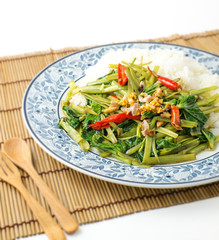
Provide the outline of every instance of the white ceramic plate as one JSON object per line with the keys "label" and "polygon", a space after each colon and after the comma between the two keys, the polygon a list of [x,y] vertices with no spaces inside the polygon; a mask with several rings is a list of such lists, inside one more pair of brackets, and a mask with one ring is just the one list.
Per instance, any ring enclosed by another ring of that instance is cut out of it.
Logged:
{"label": "white ceramic plate", "polygon": [[62,163],[85,174],[104,180],[116,183],[140,187],[161,188],[186,187],[204,184],[219,180],[219,147],[213,152],[207,151],[197,160],[184,163],[168,165],[156,166],[149,168],[143,168],[136,166],[130,166],[119,161],[106,158],[101,158],[98,154],[91,152],[85,152],[62,130],[56,127],[60,116],[60,108],[59,110],[60,101],[68,89],[68,84],[71,80],[78,81],[83,81],[87,70],[92,70],[104,55],[120,50],[125,51],[128,49],[163,49],[178,50],[202,63],[214,73],[219,74],[219,56],[207,52],[192,48],[169,44],[151,43],[121,43],[115,44],[100,46],[77,52],[60,59],[43,69],[31,82],[26,90],[23,100],[23,115],[27,127],[36,142],[50,155]]}

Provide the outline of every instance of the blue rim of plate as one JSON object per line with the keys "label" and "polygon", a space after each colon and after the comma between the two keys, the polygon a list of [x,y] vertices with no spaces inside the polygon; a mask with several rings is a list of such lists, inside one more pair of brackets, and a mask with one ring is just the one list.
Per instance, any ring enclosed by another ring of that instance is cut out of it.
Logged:
{"label": "blue rim of plate", "polygon": [[160,188],[174,188],[195,186],[214,182],[219,180],[219,152],[209,153],[209,156],[194,161],[176,164],[154,166],[148,169],[136,166],[130,166],[122,162],[106,158],[101,158],[98,154],[91,152],[83,152],[80,148],[65,132],[57,127],[58,119],[60,115],[59,110],[59,104],[62,97],[68,88],[68,82],[72,80],[77,81],[83,80],[86,70],[95,66],[100,59],[108,52],[133,48],[146,49],[152,50],[159,49],[166,49],[183,51],[185,55],[191,57],[204,64],[211,71],[219,75],[219,56],[215,54],[194,48],[175,44],[147,42],[127,42],[123,43],[110,44],[94,47],[76,52],[63,57],[55,61],[46,67],[34,77],[28,86],[23,97],[22,110],[24,121],[26,126],[33,138],[39,145],[43,149],[50,155],[65,165],[90,176],[115,183],[137,187]]}

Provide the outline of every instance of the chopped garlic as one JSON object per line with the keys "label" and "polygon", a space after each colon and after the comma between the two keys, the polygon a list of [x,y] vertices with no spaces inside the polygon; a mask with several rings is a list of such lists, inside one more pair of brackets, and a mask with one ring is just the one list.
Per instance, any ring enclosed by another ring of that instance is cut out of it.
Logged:
{"label": "chopped garlic", "polygon": [[87,105],[87,101],[85,97],[80,93],[76,93],[78,94],[73,95],[70,101],[70,104],[74,104],[75,105],[85,107]]}

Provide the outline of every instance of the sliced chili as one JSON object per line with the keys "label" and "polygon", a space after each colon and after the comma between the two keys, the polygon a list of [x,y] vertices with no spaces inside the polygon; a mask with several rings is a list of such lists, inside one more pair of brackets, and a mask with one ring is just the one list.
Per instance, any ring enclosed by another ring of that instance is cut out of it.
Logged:
{"label": "sliced chili", "polygon": [[171,123],[174,128],[178,130],[183,130],[181,126],[180,115],[179,108],[176,106],[172,105],[171,108]]}
{"label": "sliced chili", "polygon": [[157,78],[158,78],[159,81],[165,86],[170,89],[175,91],[179,88],[181,88],[181,86],[176,82],[168,78],[161,76],[154,72],[149,68],[149,66],[147,67],[151,74]]}
{"label": "sliced chili", "polygon": [[115,95],[110,95],[113,97],[119,100],[119,98]]}
{"label": "sliced chili", "polygon": [[118,83],[122,86],[123,86],[127,83],[128,79],[128,78],[125,71],[126,71],[126,67],[124,65],[120,64],[118,64]]}
{"label": "sliced chili", "polygon": [[91,127],[96,130],[100,130],[105,128],[110,127],[110,126],[109,122],[113,122],[117,124],[118,124],[126,120],[127,119],[133,119],[140,120],[141,116],[132,116],[131,113],[128,113],[128,114],[124,112],[124,113],[115,114],[108,117],[95,123],[87,126]]}

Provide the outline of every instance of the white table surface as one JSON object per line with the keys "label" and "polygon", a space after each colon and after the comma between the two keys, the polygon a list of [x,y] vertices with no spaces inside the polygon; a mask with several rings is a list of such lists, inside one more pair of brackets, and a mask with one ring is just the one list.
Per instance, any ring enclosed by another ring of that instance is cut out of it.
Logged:
{"label": "white table surface", "polygon": [[[159,0],[149,1],[138,0],[132,1],[128,0],[124,1],[115,0],[105,1],[91,0],[93,1],[72,1],[68,0],[56,1],[42,0],[34,1],[22,0],[18,1],[6,0],[0,2],[0,56],[14,55],[39,51],[44,51],[50,49],[58,49],[68,47],[78,47],[103,44],[117,42],[158,38],[163,37],[167,37],[173,34],[186,34],[211,30],[219,29],[219,17],[218,13],[219,5],[219,0],[198,0],[190,1]],[[146,211],[104,221],[100,222],[81,225],[79,230],[73,235],[65,235],[68,240],[74,239],[79,240],[93,239],[97,240],[120,239],[155,239],[170,240],[174,239],[201,240],[209,239],[214,240],[219,239],[218,225],[219,221],[219,197],[218,197],[191,203],[160,209]],[[24,238],[30,240],[47,239],[47,237],[43,234],[32,237]]]}

